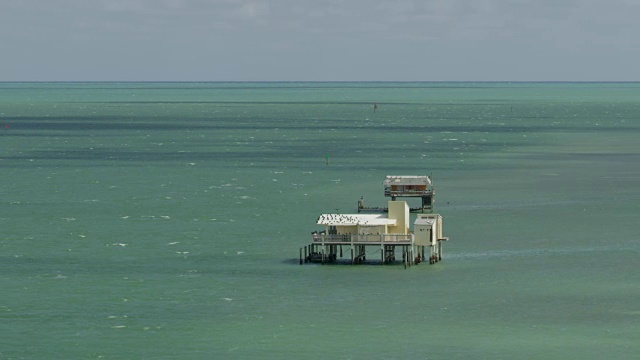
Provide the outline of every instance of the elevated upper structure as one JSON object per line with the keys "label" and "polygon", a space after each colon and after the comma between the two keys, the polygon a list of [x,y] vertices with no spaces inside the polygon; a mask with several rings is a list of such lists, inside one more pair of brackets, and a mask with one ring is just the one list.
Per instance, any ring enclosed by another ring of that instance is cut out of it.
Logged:
{"label": "elevated upper structure", "polygon": [[391,197],[393,201],[398,197],[422,197],[422,211],[433,211],[434,195],[434,190],[432,181],[429,176],[400,176],[390,175],[385,177],[383,184],[384,186],[384,195],[387,197]]}

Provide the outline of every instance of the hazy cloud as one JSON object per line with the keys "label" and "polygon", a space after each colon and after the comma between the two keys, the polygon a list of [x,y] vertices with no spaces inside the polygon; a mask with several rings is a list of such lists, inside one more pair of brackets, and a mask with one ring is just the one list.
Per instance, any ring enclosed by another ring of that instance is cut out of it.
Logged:
{"label": "hazy cloud", "polygon": [[0,2],[0,50],[3,54],[0,80],[85,80],[118,78],[149,80],[251,80],[335,79],[352,80],[476,80],[541,80],[638,79],[640,74],[632,60],[640,56],[639,32],[640,2],[631,0],[343,0],[24,0]]}

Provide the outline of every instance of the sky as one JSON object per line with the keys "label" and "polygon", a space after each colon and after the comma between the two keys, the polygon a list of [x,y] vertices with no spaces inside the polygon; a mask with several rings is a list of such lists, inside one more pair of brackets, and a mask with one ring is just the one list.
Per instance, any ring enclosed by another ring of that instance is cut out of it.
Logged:
{"label": "sky", "polygon": [[0,81],[640,81],[640,0],[270,0],[1,0],[0,5]]}

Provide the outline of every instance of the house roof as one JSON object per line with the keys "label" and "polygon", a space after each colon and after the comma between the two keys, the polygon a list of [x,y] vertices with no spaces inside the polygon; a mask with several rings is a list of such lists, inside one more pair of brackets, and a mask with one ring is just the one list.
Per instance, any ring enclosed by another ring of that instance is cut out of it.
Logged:
{"label": "house roof", "polygon": [[321,214],[316,223],[320,225],[339,226],[371,226],[392,225],[396,225],[396,219],[391,219],[382,214]]}
{"label": "house roof", "polygon": [[383,185],[388,186],[396,184],[397,185],[427,185],[427,186],[431,185],[431,179],[427,176],[395,176],[389,175],[385,177]]}
{"label": "house roof", "polygon": [[414,225],[433,225],[436,221],[436,219],[434,218],[423,218],[417,217],[414,223]]}

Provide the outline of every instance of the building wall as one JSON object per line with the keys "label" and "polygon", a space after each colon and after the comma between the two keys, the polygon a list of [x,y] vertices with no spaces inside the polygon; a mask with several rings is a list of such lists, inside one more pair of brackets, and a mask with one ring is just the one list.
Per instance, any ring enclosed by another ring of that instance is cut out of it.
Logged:
{"label": "building wall", "polygon": [[404,234],[408,234],[410,227],[410,211],[409,207],[405,201],[388,201],[388,217],[391,219],[396,219],[396,226],[389,226],[389,233]]}
{"label": "building wall", "polygon": [[358,232],[358,227],[356,226],[336,226],[337,234],[357,234]]}
{"label": "building wall", "polygon": [[422,224],[415,224],[414,226],[415,244],[419,246],[426,246],[433,245],[433,236],[434,234],[432,225]]}
{"label": "building wall", "polygon": [[336,226],[337,234],[341,235],[350,234],[383,234],[387,232],[384,225],[376,226],[359,226],[356,225],[352,226]]}
{"label": "building wall", "polygon": [[385,231],[385,226],[359,226],[358,233],[359,234],[383,234],[387,231]]}
{"label": "building wall", "polygon": [[[436,244],[438,239],[442,238],[442,216],[438,214],[418,214],[417,217],[420,218],[424,218],[433,219],[434,221],[433,225],[428,226],[426,225],[414,225],[414,233],[416,237],[416,245],[426,245],[422,243],[426,240],[425,236],[428,232],[429,239],[428,240],[432,245]],[[423,229],[422,231],[419,229]]]}

